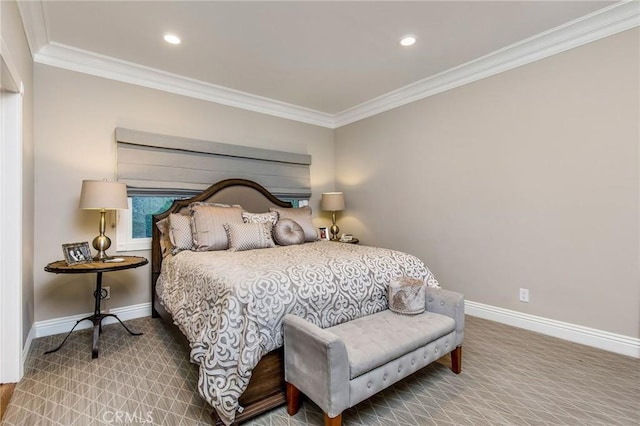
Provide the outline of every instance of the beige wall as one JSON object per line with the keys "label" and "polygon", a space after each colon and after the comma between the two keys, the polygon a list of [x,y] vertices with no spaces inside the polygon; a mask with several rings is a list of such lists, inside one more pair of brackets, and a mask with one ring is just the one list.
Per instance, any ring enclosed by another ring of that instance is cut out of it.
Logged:
{"label": "beige wall", "polygon": [[0,1],[1,13],[1,34],[24,86],[23,105],[23,149],[22,180],[22,305],[23,327],[23,342],[25,342],[34,320],[33,261],[34,239],[34,154],[33,131],[33,64],[16,1]]}
{"label": "beige wall", "polygon": [[[346,194],[347,209],[339,222],[344,231],[352,231],[364,242],[408,251],[424,259],[444,287],[463,292],[468,300],[629,336],[640,337],[639,168],[639,51],[639,32],[637,28],[531,64],[414,103],[338,129],[335,133],[336,155],[336,186]],[[518,302],[518,288],[530,289],[530,303]]]}
{"label": "beige wall", "polygon": [[[90,310],[95,277],[88,275],[53,275],[42,270],[47,263],[62,258],[61,244],[78,241],[90,241],[97,235],[99,214],[94,211],[84,211],[77,208],[82,179],[113,179],[115,166],[114,128],[120,127],[171,135],[308,154],[312,155],[311,180],[313,195],[311,205],[317,212],[320,193],[334,188],[334,165],[333,132],[328,129],[229,107],[42,65],[35,64],[36,93],[35,98],[36,181],[35,228],[37,243],[35,255],[35,301],[37,322],[86,312]],[[104,275],[104,285],[111,286],[112,297],[105,305],[111,309],[150,301],[150,266]],[[129,253],[150,257],[150,251]],[[108,229],[107,234],[114,240],[116,230]],[[316,218],[316,222],[326,224],[326,218]],[[114,242],[110,254],[116,249]]]}
{"label": "beige wall", "polygon": [[[639,338],[640,334],[639,171],[638,29],[634,29],[526,66],[363,120],[335,131],[41,65],[35,65],[35,171],[35,321],[51,319],[89,311],[94,283],[91,276],[58,276],[42,272],[43,265],[61,257],[61,243],[91,240],[97,233],[97,213],[77,209],[81,180],[114,177],[113,129],[118,126],[159,133],[311,154],[313,158],[311,174],[316,212],[320,193],[336,187],[346,192],[347,210],[338,217],[343,232],[354,232],[363,242],[400,249],[416,254],[428,264],[445,287],[464,292],[468,300]],[[105,284],[113,288],[108,308],[149,302],[149,267],[105,275]],[[531,300],[528,304],[518,302],[518,288],[529,288]],[[318,226],[328,224],[326,215],[315,219]]]}

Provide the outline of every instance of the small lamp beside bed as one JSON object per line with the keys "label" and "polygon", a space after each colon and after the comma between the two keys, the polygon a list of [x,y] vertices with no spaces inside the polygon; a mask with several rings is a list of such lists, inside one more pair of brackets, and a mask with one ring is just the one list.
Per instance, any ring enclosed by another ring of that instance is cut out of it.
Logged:
{"label": "small lamp beside bed", "polygon": [[128,209],[128,205],[126,184],[117,182],[90,180],[83,180],[79,205],[80,209],[87,209],[100,210],[101,215],[100,217],[99,230],[100,234],[93,240],[92,244],[97,253],[93,260],[104,260],[110,257],[105,253],[111,245],[111,240],[105,234],[106,222],[105,215],[107,210]]}
{"label": "small lamp beside bed", "polygon": [[338,240],[339,228],[336,223],[336,218],[335,211],[341,211],[345,209],[345,203],[344,196],[342,192],[329,192],[322,194],[321,203],[321,209],[325,211],[332,211],[332,225],[330,229],[331,235],[331,240]]}

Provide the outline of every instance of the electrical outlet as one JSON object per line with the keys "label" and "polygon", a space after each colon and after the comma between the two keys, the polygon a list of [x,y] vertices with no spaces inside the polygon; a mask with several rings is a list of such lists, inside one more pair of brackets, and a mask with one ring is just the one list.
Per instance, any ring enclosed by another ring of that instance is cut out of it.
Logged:
{"label": "electrical outlet", "polygon": [[529,302],[529,291],[528,289],[520,288],[519,293],[519,300],[522,302]]}
{"label": "electrical outlet", "polygon": [[110,287],[108,286],[104,287],[102,287],[101,298],[102,300],[106,300],[110,299],[111,294],[110,291]]}

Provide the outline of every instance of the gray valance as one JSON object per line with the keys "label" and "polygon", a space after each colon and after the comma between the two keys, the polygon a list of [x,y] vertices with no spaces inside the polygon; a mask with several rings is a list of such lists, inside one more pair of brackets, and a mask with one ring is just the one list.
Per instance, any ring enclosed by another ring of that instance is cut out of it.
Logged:
{"label": "gray valance", "polygon": [[117,174],[118,180],[126,183],[131,192],[166,191],[202,190],[221,180],[231,178],[243,178],[257,182],[276,195],[305,198],[311,196],[310,173],[311,156],[307,155],[186,138],[156,134],[121,128],[116,128],[117,156]]}

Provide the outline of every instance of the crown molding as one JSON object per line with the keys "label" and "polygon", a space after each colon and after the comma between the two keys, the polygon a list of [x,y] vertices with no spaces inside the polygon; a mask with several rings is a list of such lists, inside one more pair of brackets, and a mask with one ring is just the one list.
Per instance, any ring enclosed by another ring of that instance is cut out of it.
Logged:
{"label": "crown molding", "polygon": [[17,1],[17,5],[22,19],[28,43],[32,56],[33,57],[45,46],[49,43],[50,39],[48,34],[48,30],[42,1],[38,0],[36,1]]}
{"label": "crown molding", "polygon": [[511,45],[466,63],[385,94],[334,115],[334,129],[454,88],[513,69],[618,33],[640,25],[640,3],[636,1],[623,1]]}
{"label": "crown molding", "polygon": [[39,51],[34,57],[35,62],[101,77],[190,97],[301,122],[330,128],[334,125],[332,115],[220,86],[193,79],[133,63],[75,48],[54,42],[50,42]]}
{"label": "crown molding", "polygon": [[35,62],[190,97],[287,119],[334,129],[419,100],[495,75],[635,27],[640,26],[640,3],[632,0],[625,0],[590,14],[501,49],[479,58],[375,98],[336,114],[330,114],[212,84],[49,41],[45,15],[41,1],[22,1],[18,2],[29,45]]}

